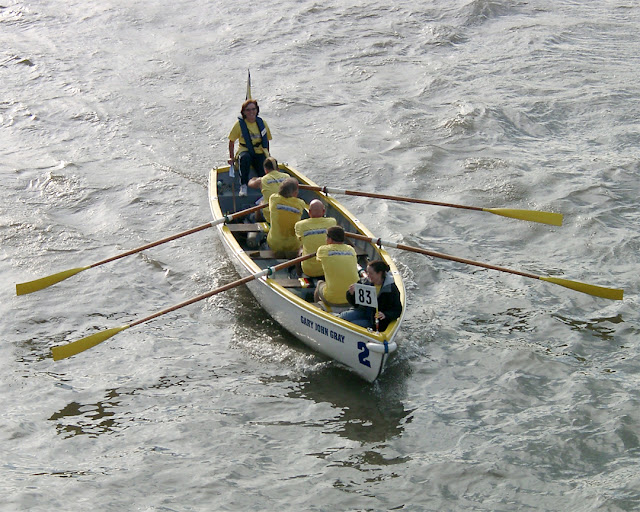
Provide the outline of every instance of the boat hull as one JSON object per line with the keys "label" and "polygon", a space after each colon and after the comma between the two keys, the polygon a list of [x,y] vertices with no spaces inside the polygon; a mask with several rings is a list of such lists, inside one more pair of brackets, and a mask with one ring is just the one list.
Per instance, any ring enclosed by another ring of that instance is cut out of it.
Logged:
{"label": "boat hull", "polygon": [[[357,326],[321,309],[316,304],[305,299],[302,293],[293,293],[274,276],[262,276],[248,282],[247,286],[255,298],[268,314],[294,336],[312,349],[340,363],[368,382],[374,382],[383,371],[390,357],[397,348],[394,340],[402,320],[402,316],[391,324],[383,334]],[[238,240],[226,224],[219,224],[217,228],[228,256],[242,278],[262,271],[268,263],[252,259],[251,254]],[[209,196],[213,219],[219,219],[229,212],[223,212],[223,203],[230,207],[230,199],[219,192],[228,177],[228,168],[212,169],[210,177]],[[356,219],[332,198],[317,193],[327,205],[331,202],[332,214],[340,219],[341,224],[362,234],[370,235]],[[387,253],[381,247],[364,247],[371,254],[370,259],[379,257],[392,263]],[[302,183],[313,185],[308,179],[287,166],[281,165],[281,170],[285,170],[297,178]],[[404,303],[404,290],[398,270],[393,266],[394,275]],[[241,199],[234,196],[232,209],[236,211],[243,207],[235,203]],[[228,196],[233,191],[233,187],[226,187]]]}

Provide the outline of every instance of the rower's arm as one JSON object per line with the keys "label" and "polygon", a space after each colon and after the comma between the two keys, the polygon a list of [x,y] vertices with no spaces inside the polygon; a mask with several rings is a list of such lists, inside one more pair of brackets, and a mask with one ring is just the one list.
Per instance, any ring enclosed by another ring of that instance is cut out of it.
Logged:
{"label": "rower's arm", "polygon": [[231,140],[229,140],[229,164],[233,163],[235,156],[235,149],[234,151],[235,145],[235,141]]}

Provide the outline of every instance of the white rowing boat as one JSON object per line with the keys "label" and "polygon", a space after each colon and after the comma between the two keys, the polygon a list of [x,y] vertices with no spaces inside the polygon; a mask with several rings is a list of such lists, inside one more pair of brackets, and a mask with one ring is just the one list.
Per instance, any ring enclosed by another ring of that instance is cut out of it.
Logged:
{"label": "white rowing boat", "polygon": [[[357,251],[360,266],[366,268],[367,261],[382,259],[389,265],[396,284],[400,292],[403,311],[400,317],[389,324],[385,331],[379,332],[361,327],[339,318],[330,312],[325,311],[313,302],[314,280],[291,278],[287,269],[279,270],[272,274],[263,276],[246,283],[249,289],[263,308],[288,331],[312,349],[333,359],[369,382],[373,382],[383,371],[390,355],[398,349],[395,340],[404,315],[405,292],[401,276],[391,258],[385,250],[367,241],[355,240],[353,244]],[[266,235],[269,226],[265,223],[251,223],[239,218],[238,222],[220,223],[217,227],[226,251],[241,277],[254,275],[284,261],[279,259],[259,240]],[[237,197],[235,193],[239,188],[238,177],[229,177],[229,166],[211,170],[209,182],[209,201],[214,220],[223,219],[226,215],[252,207],[260,197],[260,192],[249,188],[249,196]],[[326,215],[334,218],[346,231],[370,237],[374,236],[361,223],[336,200],[320,191],[301,190],[299,196],[308,203],[315,198],[322,200],[327,208]],[[317,186],[303,175],[286,165],[280,164],[280,170],[298,179],[301,184]]]}

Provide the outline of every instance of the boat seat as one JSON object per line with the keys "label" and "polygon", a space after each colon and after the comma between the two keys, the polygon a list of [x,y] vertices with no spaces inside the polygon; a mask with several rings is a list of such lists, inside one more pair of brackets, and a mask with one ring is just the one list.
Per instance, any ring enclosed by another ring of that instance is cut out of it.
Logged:
{"label": "boat seat", "polygon": [[261,222],[263,223],[232,223],[226,224],[230,231],[236,233],[267,232],[269,231],[269,227],[267,223]]}
{"label": "boat seat", "polygon": [[[226,224],[230,231],[234,233],[247,233],[256,232],[269,233],[269,224],[265,222],[260,223],[234,223]],[[361,247],[354,246],[357,256],[366,256],[367,252]]]}
{"label": "boat seat", "polygon": [[252,259],[280,259],[283,261],[288,261],[284,258],[280,257],[282,254],[278,254],[271,250],[249,250],[244,252]]}
{"label": "boat seat", "polygon": [[[282,253],[279,254],[271,250],[249,250],[244,252],[252,259],[281,259],[285,260],[287,259],[282,257]],[[360,248],[355,247],[357,256],[366,256],[367,254],[365,250]]]}
{"label": "boat seat", "polygon": [[312,288],[315,286],[311,280],[303,278],[292,279],[294,278],[277,278],[273,279],[269,278],[269,280],[285,288]]}

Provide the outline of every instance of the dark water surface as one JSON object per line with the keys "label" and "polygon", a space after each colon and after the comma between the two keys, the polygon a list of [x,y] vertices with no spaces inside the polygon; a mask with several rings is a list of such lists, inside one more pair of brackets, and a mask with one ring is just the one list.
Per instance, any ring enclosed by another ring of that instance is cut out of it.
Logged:
{"label": "dark water surface", "polygon": [[[0,510],[287,511],[405,510],[409,511],[634,510],[640,507],[638,333],[640,118],[640,6],[630,1],[518,1],[342,2],[288,1],[251,8],[239,2],[5,1],[0,6],[1,327]],[[14,284],[91,263],[209,221],[206,191],[208,170],[226,161],[226,136],[243,100],[247,68],[252,71],[253,91],[273,132],[273,154],[324,185],[477,206],[537,209],[564,213],[562,228],[530,223],[482,213],[348,197],[343,201],[376,235],[402,243],[531,273],[626,289],[623,302],[605,300],[537,280],[397,251],[393,253],[406,281],[409,305],[396,360],[378,382],[371,386],[302,346],[263,312],[246,289],[239,288],[126,331],[73,358],[53,363],[50,348],[142,317],[238,278],[212,229],[85,272],[39,293],[16,297]]]}

